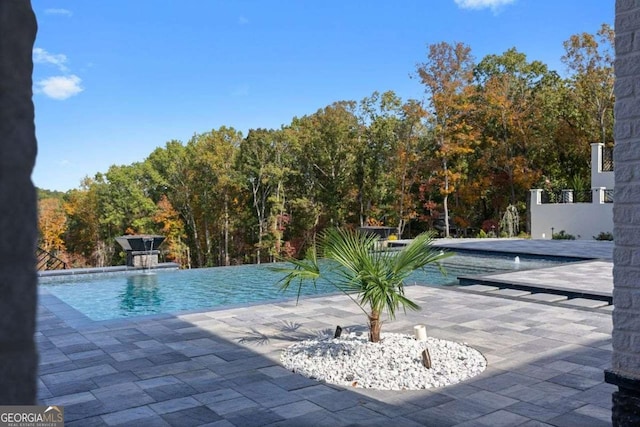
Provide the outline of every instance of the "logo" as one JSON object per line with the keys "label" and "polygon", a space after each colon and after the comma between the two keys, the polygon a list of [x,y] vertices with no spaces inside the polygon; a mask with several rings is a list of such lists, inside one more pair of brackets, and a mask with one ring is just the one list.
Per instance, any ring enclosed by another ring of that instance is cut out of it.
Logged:
{"label": "logo", "polygon": [[0,427],[64,427],[64,407],[60,406],[0,406]]}

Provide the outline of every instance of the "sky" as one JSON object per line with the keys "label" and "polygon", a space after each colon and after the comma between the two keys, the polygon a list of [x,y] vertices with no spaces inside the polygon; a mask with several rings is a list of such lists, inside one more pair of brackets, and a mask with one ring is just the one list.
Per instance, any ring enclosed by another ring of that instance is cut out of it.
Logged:
{"label": "sky", "polygon": [[424,89],[415,77],[416,65],[425,61],[429,44],[462,42],[469,45],[477,62],[490,53],[498,55],[513,47],[526,54],[529,61],[540,60],[564,76],[567,71],[561,60],[564,41],[575,33],[595,33],[603,23],[614,24],[614,0],[163,0],[31,0],[39,24],[34,49],[33,84],[38,155],[32,178],[38,188],[62,191],[80,188],[83,178],[106,172],[111,165],[128,165],[145,160],[152,151],[172,140],[186,142],[195,134],[226,126],[240,130],[246,136],[249,129],[282,127],[294,118],[308,115],[338,100],[360,100],[376,92],[393,91],[404,100],[424,98]]}

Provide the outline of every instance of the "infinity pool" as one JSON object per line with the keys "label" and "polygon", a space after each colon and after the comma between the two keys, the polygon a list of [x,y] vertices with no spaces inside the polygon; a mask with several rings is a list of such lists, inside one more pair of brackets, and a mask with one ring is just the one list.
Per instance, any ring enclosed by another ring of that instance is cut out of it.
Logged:
{"label": "infinity pool", "polygon": [[[281,292],[277,283],[284,274],[270,270],[273,264],[263,264],[183,270],[155,271],[150,273],[136,272],[108,273],[40,278],[40,288],[54,295],[91,319],[96,321],[154,314],[224,307],[296,299],[297,287]],[[413,273],[408,283],[431,286],[457,285],[457,277],[464,275],[479,275],[494,272],[550,267],[564,261],[522,258],[518,263],[511,257],[455,255],[442,262],[448,275],[443,276],[436,266],[430,266],[426,271]],[[336,289],[327,282],[319,281],[315,289],[309,282],[302,288],[302,296],[336,293]]]}

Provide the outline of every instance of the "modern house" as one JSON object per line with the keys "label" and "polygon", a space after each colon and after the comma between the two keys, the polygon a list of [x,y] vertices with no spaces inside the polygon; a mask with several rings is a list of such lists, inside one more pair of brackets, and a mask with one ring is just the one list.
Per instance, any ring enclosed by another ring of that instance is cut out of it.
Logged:
{"label": "modern house", "polygon": [[579,191],[571,189],[563,190],[559,193],[549,193],[541,189],[530,189],[530,205],[531,239],[551,239],[553,234],[563,230],[577,239],[585,239],[590,240],[602,233],[613,233],[613,200],[614,178],[612,148],[608,147],[601,143],[592,143],[591,148],[591,190]]}

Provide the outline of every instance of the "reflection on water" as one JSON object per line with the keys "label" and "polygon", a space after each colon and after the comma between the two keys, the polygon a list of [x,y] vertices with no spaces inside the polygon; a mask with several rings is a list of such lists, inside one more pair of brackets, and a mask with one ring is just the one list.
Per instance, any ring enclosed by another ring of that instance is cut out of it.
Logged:
{"label": "reflection on water", "polygon": [[119,295],[121,309],[128,311],[136,311],[136,309],[142,308],[147,310],[151,308],[160,307],[163,301],[158,284],[158,276],[155,274],[144,274],[140,275],[127,276],[125,291]]}

